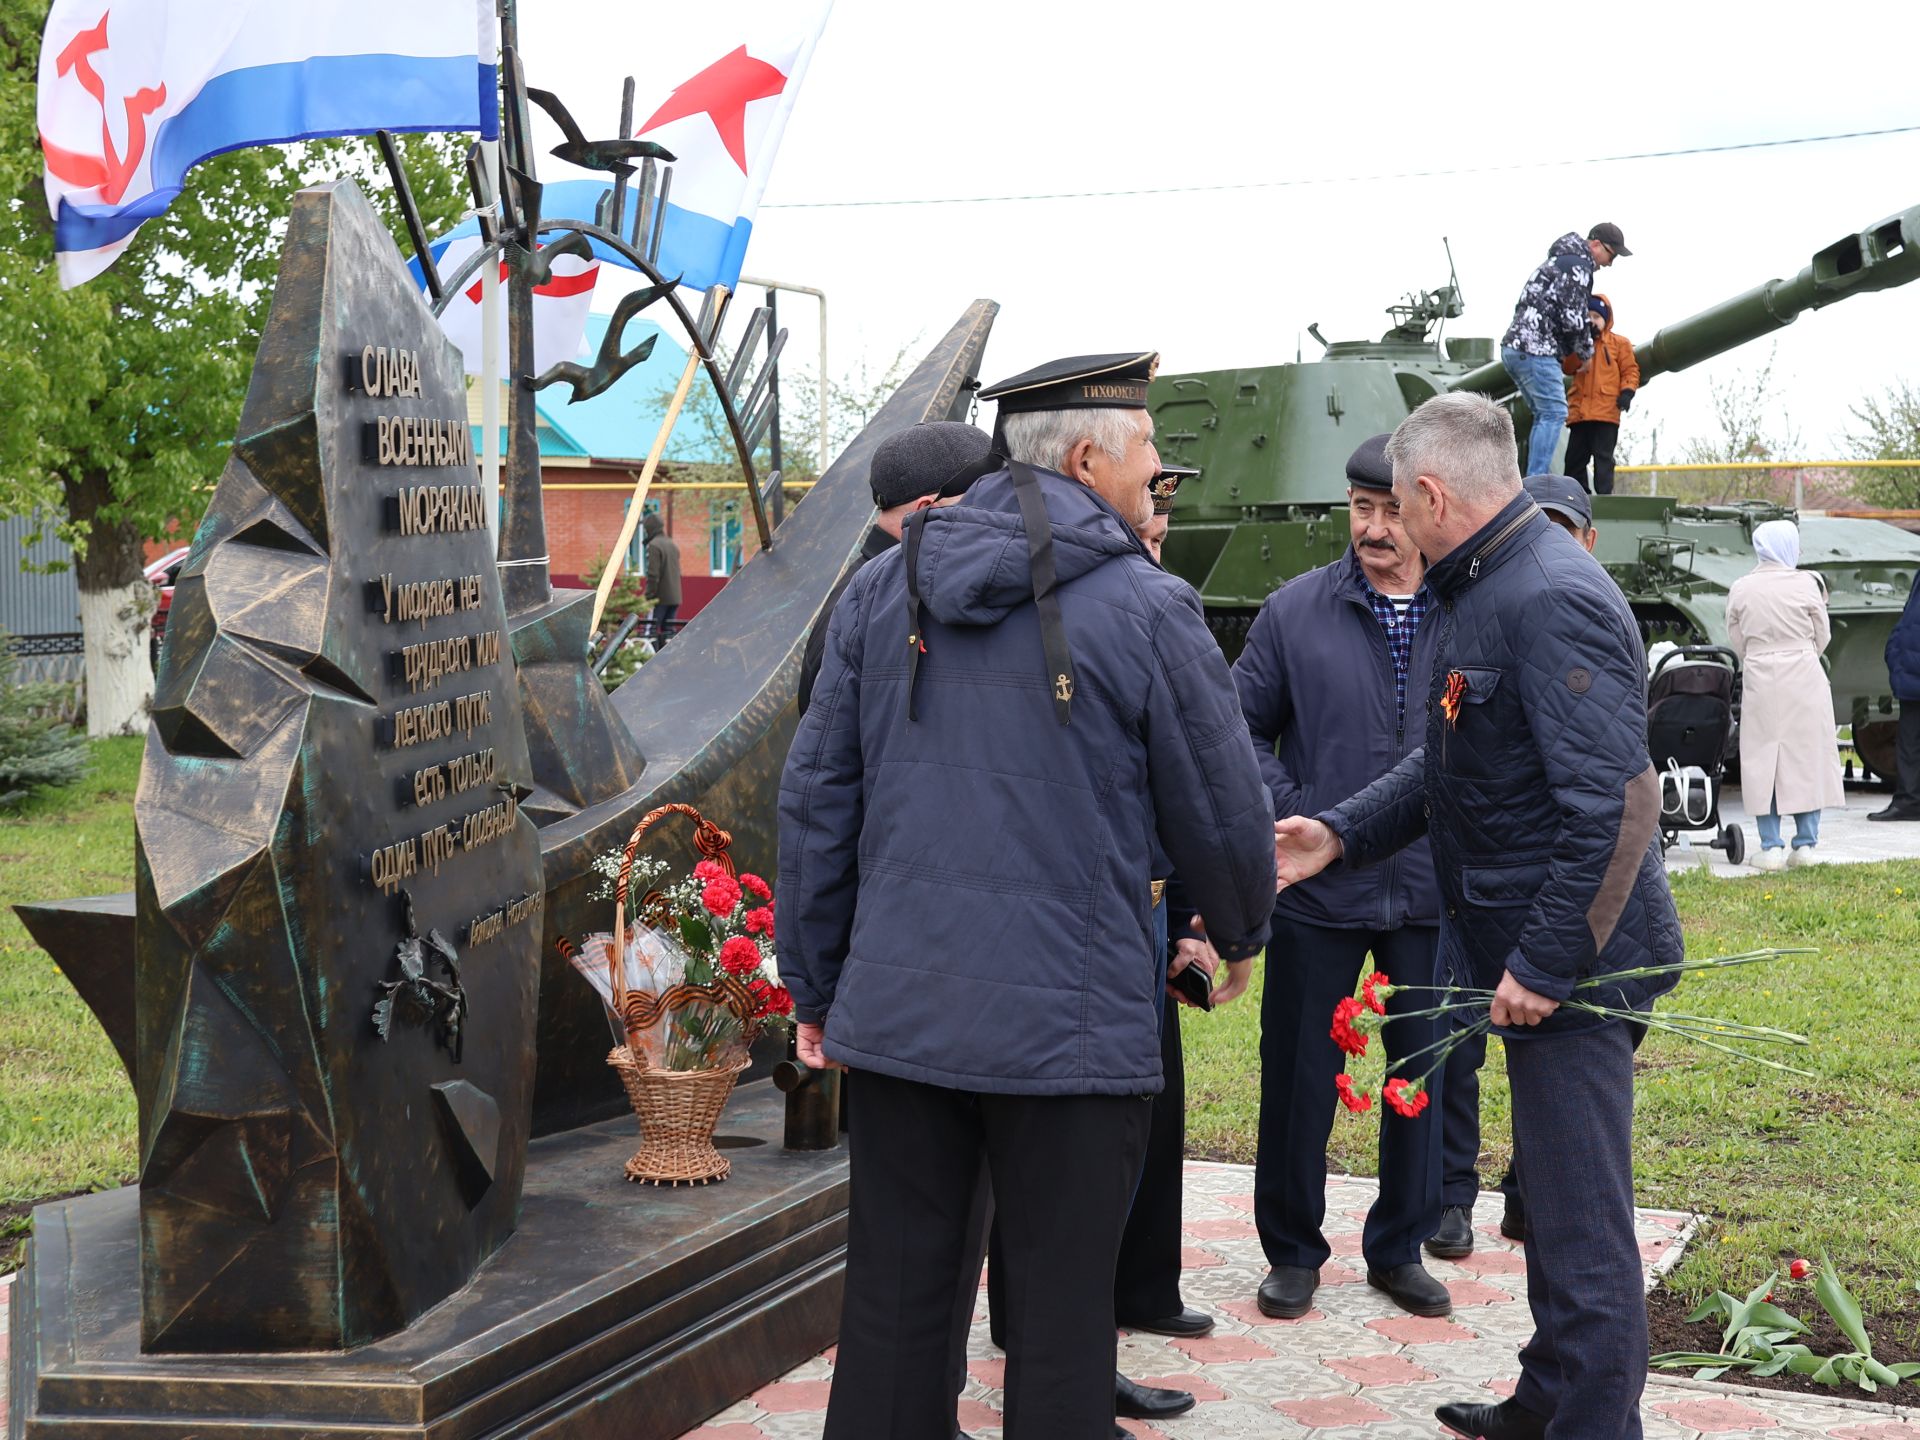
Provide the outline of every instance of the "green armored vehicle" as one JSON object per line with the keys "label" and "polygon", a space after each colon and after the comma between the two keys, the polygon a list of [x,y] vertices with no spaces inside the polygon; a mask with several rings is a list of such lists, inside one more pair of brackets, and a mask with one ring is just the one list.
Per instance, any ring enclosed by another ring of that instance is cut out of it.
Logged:
{"label": "green armored vehicle", "polygon": [[[1453,283],[1387,308],[1396,324],[1378,341],[1324,341],[1320,359],[1233,371],[1160,375],[1149,394],[1162,459],[1201,470],[1182,489],[1164,551],[1167,565],[1199,589],[1223,649],[1236,655],[1261,602],[1283,580],[1335,559],[1349,542],[1343,465],[1361,439],[1392,428],[1423,400],[1452,389],[1484,393],[1507,404],[1523,437],[1531,421],[1488,337],[1434,337],[1435,327],[1464,313],[1458,286]],[[1725,644],[1724,604],[1729,585],[1753,567],[1752,527],[1794,513],[1766,502],[1701,507],[1658,497],[1597,496],[1598,556],[1625,592],[1648,643]],[[1855,748],[1874,773],[1891,776],[1895,706],[1882,656],[1886,639],[1920,568],[1920,539],[1884,522],[1811,514],[1800,517],[1803,567],[1819,570],[1828,583],[1833,630],[1830,659],[1836,725],[1853,725]],[[1826,246],[1791,281],[1772,280],[1663,330],[1634,349],[1644,384],[1782,328],[1803,313],[1862,292],[1886,289],[1920,278],[1920,205]]]}

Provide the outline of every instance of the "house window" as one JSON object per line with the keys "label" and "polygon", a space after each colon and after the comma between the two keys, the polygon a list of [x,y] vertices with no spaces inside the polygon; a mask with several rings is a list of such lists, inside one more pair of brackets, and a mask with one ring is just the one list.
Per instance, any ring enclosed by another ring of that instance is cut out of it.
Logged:
{"label": "house window", "polygon": [[730,576],[737,570],[742,561],[743,532],[739,502],[727,501],[714,511],[710,526],[710,570],[714,576]]}

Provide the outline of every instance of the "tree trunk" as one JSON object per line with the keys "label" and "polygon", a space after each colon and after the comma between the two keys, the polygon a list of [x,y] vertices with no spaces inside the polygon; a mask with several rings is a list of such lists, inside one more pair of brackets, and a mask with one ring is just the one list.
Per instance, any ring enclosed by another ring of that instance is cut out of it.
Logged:
{"label": "tree trunk", "polygon": [[156,596],[144,575],[142,535],[137,525],[100,514],[112,501],[110,480],[103,472],[91,471],[64,479],[70,519],[88,530],[85,551],[75,557],[85,655],[88,732],[91,737],[144,734],[155,691],[150,651],[150,618]]}

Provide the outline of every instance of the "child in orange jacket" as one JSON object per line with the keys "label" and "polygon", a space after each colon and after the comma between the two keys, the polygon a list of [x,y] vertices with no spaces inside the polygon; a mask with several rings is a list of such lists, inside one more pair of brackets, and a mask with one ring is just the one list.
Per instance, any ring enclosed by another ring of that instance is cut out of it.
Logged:
{"label": "child in orange jacket", "polygon": [[[1583,368],[1568,368],[1573,377],[1569,395],[1567,474],[1600,495],[1613,492],[1616,444],[1620,419],[1629,408],[1641,379],[1631,342],[1614,331],[1611,306],[1606,296],[1595,294],[1589,299],[1589,323],[1595,332],[1595,347],[1591,361]],[[1594,475],[1589,483],[1587,468],[1591,459]]]}

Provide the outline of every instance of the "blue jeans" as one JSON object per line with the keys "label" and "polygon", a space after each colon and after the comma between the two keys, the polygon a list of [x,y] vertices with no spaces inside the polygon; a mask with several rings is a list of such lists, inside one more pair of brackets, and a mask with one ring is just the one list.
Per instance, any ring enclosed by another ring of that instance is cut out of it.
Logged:
{"label": "blue jeans", "polygon": [[1556,450],[1568,413],[1564,375],[1556,358],[1530,355],[1506,346],[1501,352],[1502,363],[1526,400],[1533,416],[1523,471],[1524,475],[1552,473]]}
{"label": "blue jeans", "polygon": [[[1784,843],[1781,836],[1781,819],[1776,804],[1770,804],[1769,813],[1754,817],[1763,849],[1781,849]],[[1792,844],[1794,849],[1814,847],[1817,843],[1821,811],[1795,813],[1795,833]]]}

